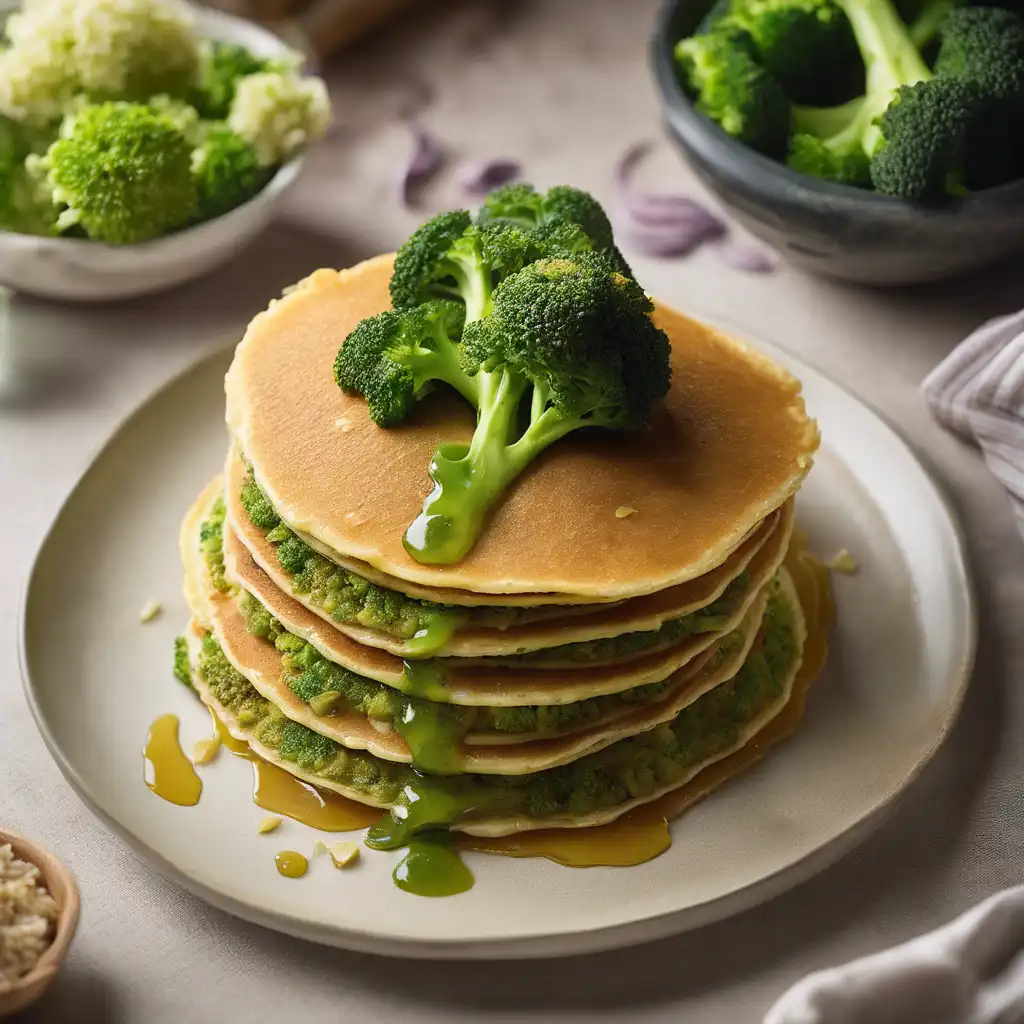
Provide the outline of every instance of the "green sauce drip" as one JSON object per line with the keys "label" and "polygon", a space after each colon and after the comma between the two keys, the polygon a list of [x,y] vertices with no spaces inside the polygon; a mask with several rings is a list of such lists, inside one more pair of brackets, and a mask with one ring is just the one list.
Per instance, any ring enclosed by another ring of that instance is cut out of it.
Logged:
{"label": "green sauce drip", "polygon": [[424,834],[411,840],[406,856],[397,865],[392,876],[396,886],[406,892],[425,897],[443,897],[455,895],[469,890],[474,885],[474,876],[453,847],[451,836],[446,832]]}
{"label": "green sauce drip", "polygon": [[403,680],[400,689],[411,696],[442,703],[447,703],[450,697],[447,685],[447,674],[443,666],[435,660],[405,660],[403,664]]}
{"label": "green sauce drip", "polygon": [[450,640],[461,624],[463,617],[457,613],[446,611],[435,611],[433,612],[424,612],[421,617],[421,626],[407,641],[405,646],[407,657],[411,659],[425,659],[436,655]]}
{"label": "green sauce drip", "polygon": [[445,707],[414,699],[408,699],[394,723],[395,728],[406,741],[416,767],[430,773],[444,775],[458,774],[462,769],[461,762],[460,743],[468,727]]}
{"label": "green sauce drip", "polygon": [[446,829],[461,817],[478,807],[478,796],[473,794],[470,785],[463,785],[461,779],[450,779],[447,787],[435,784],[428,778],[420,775],[406,784],[389,812],[367,831],[366,845],[373,849],[388,850],[408,846],[416,834]]}

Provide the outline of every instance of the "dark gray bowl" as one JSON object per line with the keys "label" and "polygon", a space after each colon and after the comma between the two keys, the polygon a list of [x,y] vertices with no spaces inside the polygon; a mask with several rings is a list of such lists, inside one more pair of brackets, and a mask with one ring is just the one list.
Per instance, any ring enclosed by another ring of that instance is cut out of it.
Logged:
{"label": "dark gray bowl", "polygon": [[918,205],[801,175],[735,141],[710,120],[697,113],[678,80],[673,59],[674,43],[692,32],[711,5],[711,0],[667,0],[660,11],[651,46],[651,60],[668,130],[697,175],[741,224],[797,265],[809,271],[859,283],[876,284],[914,284],[958,276],[1024,250],[1024,180],[934,206]]}

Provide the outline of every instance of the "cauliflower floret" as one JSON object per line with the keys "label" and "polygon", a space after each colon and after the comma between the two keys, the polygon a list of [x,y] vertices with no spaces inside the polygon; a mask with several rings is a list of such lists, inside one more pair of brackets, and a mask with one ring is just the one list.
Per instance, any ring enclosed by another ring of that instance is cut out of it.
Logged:
{"label": "cauliflower floret", "polygon": [[49,121],[60,117],[75,94],[83,91],[91,98],[144,99],[159,92],[182,96],[196,79],[199,57],[199,44],[191,11],[179,0],[26,0],[22,10],[10,15],[5,28],[10,47],[0,53],[0,112],[16,120]]}
{"label": "cauliflower floret", "polygon": [[280,164],[305,145],[323,136],[331,120],[331,106],[325,83],[317,77],[302,77],[288,73],[266,72],[247,76],[238,80],[228,119],[229,128],[252,145],[262,165],[270,167]]}

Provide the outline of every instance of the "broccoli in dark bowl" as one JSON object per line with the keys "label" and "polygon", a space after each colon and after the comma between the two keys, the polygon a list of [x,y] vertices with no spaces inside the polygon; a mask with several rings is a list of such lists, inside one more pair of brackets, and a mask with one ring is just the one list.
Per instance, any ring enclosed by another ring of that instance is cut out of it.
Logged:
{"label": "broccoli in dark bowl", "polygon": [[911,201],[933,202],[1014,181],[1024,176],[1024,23],[1011,6],[970,6],[962,0],[730,0],[716,5],[694,35],[679,41],[675,50],[678,73],[696,108],[739,141],[810,176]]}

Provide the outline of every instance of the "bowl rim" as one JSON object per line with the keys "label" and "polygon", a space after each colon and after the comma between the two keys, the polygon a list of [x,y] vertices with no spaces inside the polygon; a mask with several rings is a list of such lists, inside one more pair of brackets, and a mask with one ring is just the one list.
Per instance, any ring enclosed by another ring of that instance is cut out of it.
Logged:
{"label": "bowl rim", "polygon": [[[649,61],[667,121],[687,137],[687,147],[697,138],[704,144],[697,146],[717,166],[725,155],[762,178],[767,187],[786,191],[791,205],[827,205],[834,210],[838,207],[863,213],[867,207],[879,218],[891,218],[904,224],[909,210],[935,217],[980,214],[991,215],[1005,212],[1008,205],[1024,204],[1024,178],[960,197],[951,197],[938,204],[917,203],[802,174],[730,137],[718,124],[698,112],[683,88],[676,73],[673,51],[677,41],[673,27],[679,9],[693,0],[663,0],[658,10],[649,45]],[[750,175],[735,174],[745,178],[749,184]]]}
{"label": "bowl rim", "polygon": [[[23,248],[38,252],[59,250],[69,252],[112,253],[146,255],[173,241],[196,238],[207,229],[220,228],[226,219],[239,215],[258,204],[273,202],[291,186],[303,168],[307,151],[303,148],[281,164],[261,190],[240,205],[213,218],[140,243],[125,245],[113,245],[84,238],[28,234],[0,229],[0,245]],[[187,1],[184,5],[196,18],[196,30],[201,39],[226,40],[231,36],[245,45],[244,38],[258,41],[259,48],[267,52],[283,54],[293,50],[286,40],[266,27],[221,10],[202,7]],[[0,0],[0,18],[20,8],[22,0]]]}
{"label": "bowl rim", "polygon": [[[15,999],[33,986],[48,984],[61,965],[76,932],[80,915],[80,893],[74,874],[57,856],[40,844],[19,833],[0,828],[0,845],[10,844],[16,857],[37,867],[48,892],[58,901],[57,925],[53,940],[29,972],[14,982],[10,988],[0,992],[0,1013],[5,1001]],[[59,900],[51,880],[57,878],[63,891]]]}

